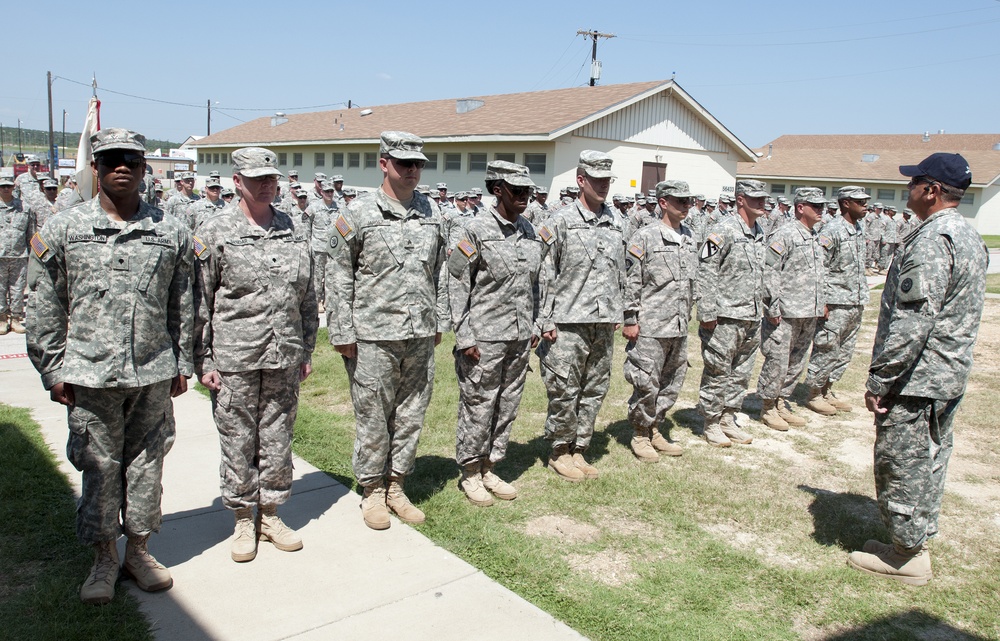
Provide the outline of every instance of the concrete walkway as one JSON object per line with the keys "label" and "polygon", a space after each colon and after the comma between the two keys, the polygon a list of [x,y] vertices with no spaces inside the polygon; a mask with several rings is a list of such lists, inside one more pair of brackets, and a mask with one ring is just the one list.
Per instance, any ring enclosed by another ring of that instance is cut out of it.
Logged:
{"label": "concrete walkway", "polygon": [[[232,514],[222,507],[218,489],[219,445],[207,398],[192,390],[175,400],[177,440],[165,463],[162,531],[150,540],[150,551],[173,572],[174,588],[154,595],[139,591],[130,580],[119,584],[135,593],[158,639],[194,641],[347,640],[371,638],[380,633],[399,640],[580,640],[582,636],[394,518],[390,530],[376,533],[365,526],[360,515],[360,496],[296,456],[294,494],[281,512],[284,521],[302,533],[305,549],[292,553],[280,552],[268,543],[260,543],[257,559],[241,565],[230,560],[229,541],[234,525]],[[80,476],[65,459],[66,409],[50,401],[26,355],[23,335],[0,336],[0,403],[29,408],[78,493]],[[124,539],[118,544],[123,555]]]}

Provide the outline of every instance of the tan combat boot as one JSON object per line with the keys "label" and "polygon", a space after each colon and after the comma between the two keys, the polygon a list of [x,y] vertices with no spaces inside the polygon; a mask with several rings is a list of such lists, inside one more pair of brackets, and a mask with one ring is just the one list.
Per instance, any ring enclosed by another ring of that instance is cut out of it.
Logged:
{"label": "tan combat boot", "polygon": [[277,505],[265,505],[260,508],[261,512],[260,523],[260,540],[270,541],[274,547],[282,551],[296,551],[303,548],[303,543],[301,537],[297,532],[286,525],[276,514]]}
{"label": "tan combat boot", "polygon": [[166,589],[171,587],[173,583],[170,572],[149,553],[147,547],[149,535],[143,536],[128,536],[123,569],[125,575],[131,577],[142,591],[152,592]]}
{"label": "tan combat boot", "polygon": [[732,443],[722,430],[719,418],[706,418],[703,430],[703,435],[709,445],[716,447],[731,447]]}
{"label": "tan combat boot", "polygon": [[634,427],[634,435],[631,441],[630,446],[633,453],[638,460],[648,463],[654,463],[659,461],[659,455],[651,444],[651,430],[647,428]]}
{"label": "tan combat boot", "polygon": [[853,406],[838,398],[832,390],[832,383],[828,382],[822,389],[822,399],[839,411],[846,412],[853,412]]}
{"label": "tan combat boot", "polygon": [[775,402],[775,406],[778,414],[789,426],[802,427],[807,424],[807,420],[794,414],[788,402],[782,398],[778,398]]}
{"label": "tan combat boot", "polygon": [[231,543],[231,556],[232,560],[239,563],[252,561],[255,557],[257,552],[257,533],[251,508],[240,508],[235,511],[235,528],[234,537]]}
{"label": "tan combat boot", "polygon": [[10,318],[10,330],[17,334],[25,334],[26,330],[23,324],[23,319],[15,317]]}
{"label": "tan combat boot", "polygon": [[384,530],[390,527],[390,522],[388,510],[386,504],[386,488],[384,482],[381,480],[375,484],[364,487],[364,492],[361,507],[364,522],[370,528],[376,530]]}
{"label": "tan combat boot", "polygon": [[400,477],[390,477],[389,484],[386,495],[386,505],[402,522],[410,524],[422,524],[425,520],[425,514],[419,509],[412,505],[412,504],[404,492],[403,485],[403,479]]}
{"label": "tan combat boot", "polygon": [[651,444],[656,451],[671,456],[682,456],[683,450],[679,444],[669,441],[659,432],[658,428],[654,427],[651,430],[651,436],[650,438]]}
{"label": "tan combat boot", "polygon": [[554,445],[548,461],[548,466],[563,479],[573,482],[578,482],[584,480],[584,473],[576,467],[572,456],[569,451],[570,447],[569,444]]}
{"label": "tan combat boot", "polygon": [[772,429],[780,431],[788,431],[789,425],[781,416],[777,408],[778,399],[762,399],[761,420],[763,423]]}
{"label": "tan combat boot", "polygon": [[574,446],[572,456],[574,465],[583,473],[585,479],[597,479],[599,476],[599,471],[592,465],[588,463],[584,457],[585,448]]}
{"label": "tan combat boot", "polygon": [[494,501],[492,496],[483,485],[483,479],[479,461],[462,466],[462,475],[459,484],[460,488],[465,494],[470,502],[475,505],[481,507],[487,507],[493,505]]}
{"label": "tan combat boot", "polygon": [[114,597],[115,586],[119,573],[119,559],[115,540],[94,544],[95,559],[87,579],[81,587],[79,593],[82,602],[90,604],[108,604]]}
{"label": "tan combat boot", "polygon": [[517,496],[517,490],[510,484],[506,482],[493,472],[494,463],[487,459],[482,462],[481,469],[483,486],[498,498],[505,500],[514,500]]}
{"label": "tan combat boot", "polygon": [[893,546],[889,549],[874,553],[859,551],[852,552],[848,557],[848,565],[855,569],[874,575],[893,579],[909,585],[919,586],[926,585],[933,575],[932,571],[929,551],[925,550],[920,546],[907,550]]}
{"label": "tan combat boot", "polygon": [[729,410],[725,410],[722,416],[719,424],[722,431],[725,435],[732,443],[748,445],[752,443],[753,437],[748,433],[738,427],[735,420],[735,413]]}
{"label": "tan combat boot", "polygon": [[823,397],[821,388],[811,388],[806,406],[809,409],[824,416],[834,416],[837,412],[837,408],[825,401]]}
{"label": "tan combat boot", "polygon": [[10,329],[9,316],[5,314],[0,315],[0,335],[5,335],[9,333]]}

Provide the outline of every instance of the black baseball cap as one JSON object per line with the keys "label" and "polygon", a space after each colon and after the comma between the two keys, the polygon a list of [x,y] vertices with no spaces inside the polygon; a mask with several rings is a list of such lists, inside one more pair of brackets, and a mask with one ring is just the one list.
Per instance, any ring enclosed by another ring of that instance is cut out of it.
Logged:
{"label": "black baseball cap", "polygon": [[963,190],[967,189],[972,181],[972,173],[968,163],[960,154],[939,152],[929,156],[917,165],[910,165],[900,166],[899,170],[902,175],[910,177],[926,176],[945,184]]}

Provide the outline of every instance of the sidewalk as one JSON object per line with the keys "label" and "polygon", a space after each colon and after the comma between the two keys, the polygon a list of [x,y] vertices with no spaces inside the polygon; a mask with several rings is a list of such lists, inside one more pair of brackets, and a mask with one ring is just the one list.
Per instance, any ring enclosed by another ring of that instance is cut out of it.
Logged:
{"label": "sidewalk", "polygon": [[[296,456],[293,496],[280,513],[284,521],[303,535],[304,550],[284,553],[262,542],[256,560],[239,565],[230,559],[229,543],[234,521],[231,513],[222,507],[218,489],[219,445],[208,399],[192,390],[175,400],[177,440],[164,465],[163,522],[161,532],[150,539],[151,552],[173,572],[174,587],[161,593],[143,593],[130,580],[119,583],[136,595],[157,639],[194,641],[349,640],[384,634],[399,640],[446,641],[456,639],[539,641],[580,640],[582,636],[394,518],[390,530],[375,533],[364,525],[360,515],[360,496]],[[50,401],[26,355],[23,335],[0,336],[0,403],[29,408],[78,493],[80,476],[65,459],[66,409]]]}

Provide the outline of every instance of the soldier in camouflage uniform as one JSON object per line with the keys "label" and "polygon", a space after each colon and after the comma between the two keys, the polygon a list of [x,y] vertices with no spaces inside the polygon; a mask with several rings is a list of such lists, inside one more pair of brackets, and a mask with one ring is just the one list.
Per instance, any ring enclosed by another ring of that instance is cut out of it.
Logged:
{"label": "soldier in camouflage uniform", "polygon": [[31,231],[32,234],[40,230],[48,220],[52,216],[60,211],[56,203],[58,191],[58,182],[50,177],[42,181],[41,188],[42,198],[36,198],[30,206],[31,213],[34,220],[34,227]]}
{"label": "soldier in camouflage uniform", "polygon": [[36,232],[32,208],[23,206],[21,200],[13,196],[15,182],[8,177],[2,177],[0,181],[0,335],[4,335],[12,331],[24,334],[24,293],[26,281],[28,258],[27,250],[30,237]]}
{"label": "soldier in camouflage uniform", "polygon": [[119,570],[116,540],[123,530],[128,539],[123,570],[145,591],[161,590],[172,586],[171,574],[149,554],[146,543],[151,532],[159,531],[162,465],[174,437],[171,397],[185,392],[192,369],[192,247],[190,233],[177,221],[166,217],[140,200],[139,185],[145,165],[143,136],[123,129],[107,128],[91,137],[94,169],[101,188],[97,198],[54,216],[30,241],[28,354],[52,400],[68,406],[69,439],[66,452],[71,463],[84,474],[77,514],[77,537],[95,548],[96,560],[79,594],[85,603],[107,603],[112,599]]}
{"label": "soldier in camouflage uniform", "polygon": [[[235,532],[230,555],[236,563],[255,559],[258,538],[272,543],[278,550],[293,551],[303,548],[302,538],[278,517],[276,508],[290,497],[293,474],[291,444],[298,403],[299,383],[309,377],[318,324],[317,302],[314,295],[308,236],[285,214],[270,206],[280,177],[273,151],[253,146],[232,152],[233,180],[242,200],[201,223],[194,240],[196,271],[195,294],[195,368],[202,383],[211,391],[213,414],[221,442],[220,484],[223,504],[235,514]],[[253,508],[258,507],[259,532],[254,523]]]}
{"label": "soldier in camouflage uniform", "polygon": [[187,222],[186,211],[196,201],[201,198],[193,192],[195,181],[195,175],[190,172],[186,172],[182,177],[178,184],[178,193],[171,197],[167,202],[164,208],[165,213],[185,222]]}
{"label": "soldier in camouflage uniform", "polygon": [[322,183],[322,200],[311,203],[307,208],[305,214],[306,225],[309,232],[313,263],[313,269],[314,287],[319,305],[319,314],[325,313],[325,297],[326,265],[329,254],[327,250],[329,241],[330,228],[339,215],[339,207],[336,200],[336,191],[333,183],[329,180]]}
{"label": "soldier in camouflage uniform", "polygon": [[897,241],[900,246],[901,246],[905,239],[918,225],[918,221],[914,218],[913,213],[909,208],[905,208],[902,213],[900,219],[898,220]]}
{"label": "soldier in camouflage uniform", "polygon": [[865,218],[866,258],[866,275],[874,275],[878,266],[878,259],[881,241],[882,231],[882,216],[883,206],[880,202],[873,205],[873,211]]}
{"label": "soldier in camouflage uniform", "polygon": [[837,196],[841,212],[818,234],[818,242],[824,250],[825,296],[828,312],[827,316],[817,322],[805,382],[810,391],[806,407],[815,412],[829,416],[841,411],[851,411],[852,406],[836,396],[832,388],[846,370],[853,355],[864,308],[870,297],[865,272],[866,242],[862,220],[867,212],[866,205],[870,197],[862,187],[850,185],[839,188]]}
{"label": "soldier in camouflage uniform", "polygon": [[344,209],[348,203],[345,199],[345,193],[343,185],[344,183],[344,179],[342,175],[333,175],[328,182],[332,183],[334,190],[334,201],[339,209]]}
{"label": "soldier in camouflage uniform", "polygon": [[760,326],[763,310],[763,233],[756,220],[764,213],[764,201],[767,195],[764,183],[756,180],[737,181],[736,192],[737,211],[734,215],[724,214],[715,225],[709,227],[706,239],[701,249],[697,284],[699,333],[704,364],[699,394],[699,408],[705,419],[704,436],[710,445],[729,448],[733,443],[750,444],[753,438],[736,426],[735,413],[741,409],[760,342]]}
{"label": "soldier in camouflage uniform", "polygon": [[687,217],[691,196],[687,182],[669,179],[656,185],[656,196],[663,218],[635,232],[629,239],[625,256],[627,273],[625,282],[623,335],[628,341],[624,371],[625,378],[634,388],[628,403],[628,417],[635,431],[630,446],[637,459],[646,462],[657,462],[661,452],[671,456],[680,456],[683,448],[663,437],[658,428],[679,395],[687,370],[687,337],[697,269],[697,245],[690,230],[681,222]]}
{"label": "soldier in camouflage uniform", "polygon": [[580,198],[554,213],[538,233],[549,249],[546,259],[546,276],[540,322],[543,340],[538,347],[542,376],[548,394],[548,414],[545,425],[545,437],[554,443],[548,466],[561,477],[569,481],[598,478],[599,473],[583,456],[591,440],[598,412],[609,387],[615,329],[623,321],[624,249],[626,222],[604,203],[614,176],[611,171],[612,158],[604,152],[585,150],[580,155],[576,176]]}
{"label": "soldier in camouflage uniform", "polygon": [[539,185],[535,189],[534,201],[529,205],[527,210],[521,215],[533,224],[538,226],[542,225],[547,218],[551,211],[547,202],[548,192],[546,187]]}
{"label": "soldier in camouflage uniform", "polygon": [[455,235],[448,264],[452,320],[456,338],[454,353],[460,396],[458,414],[456,460],[462,468],[460,487],[472,503],[479,506],[493,505],[491,493],[504,500],[516,499],[516,490],[493,472],[494,466],[505,457],[511,429],[517,414],[527,372],[530,349],[537,346],[539,338],[536,325],[539,303],[539,275],[546,246],[541,240],[534,228],[521,214],[527,207],[529,194],[534,186],[526,167],[505,161],[495,161],[488,164],[485,183],[488,192],[496,196],[497,205],[469,220]]}
{"label": "soldier in camouflage uniform", "polygon": [[898,240],[898,224],[895,218],[896,211],[894,207],[887,207],[882,214],[882,235],[879,259],[878,263],[880,271],[886,272],[896,251]]}
{"label": "soldier in camouflage uniform", "polygon": [[915,233],[910,235],[890,267],[882,300],[865,398],[867,407],[875,414],[876,438],[874,450],[877,505],[890,536],[891,545],[872,540],[848,557],[849,565],[860,570],[913,585],[923,585],[933,576],[926,541],[936,535],[947,468],[953,445],[953,420],[966,388],[973,361],[973,350],[982,314],[989,253],[980,235],[968,224],[956,208],[973,178],[967,162],[958,154],[936,153],[914,166],[900,166],[901,174],[910,177],[908,206],[922,223]]}
{"label": "soldier in camouflage uniform", "polygon": [[764,360],[756,389],[762,401],[761,421],[772,429],[787,431],[790,425],[803,426],[807,422],[793,413],[786,403],[804,369],[818,318],[826,317],[823,250],[812,229],[819,222],[826,205],[825,195],[817,188],[798,188],[793,196],[794,218],[791,223],[779,225],[771,236],[765,254],[764,277],[764,314],[761,337],[761,350]]}
{"label": "soldier in camouflage uniform", "polygon": [[40,159],[36,156],[28,153],[25,157],[25,162],[28,166],[28,170],[18,176],[15,180],[14,196],[20,200],[25,204],[29,204],[35,199],[41,196],[39,182],[41,178],[39,171],[41,164]]}
{"label": "soldier in camouflage uniform", "polygon": [[327,319],[330,341],[345,359],[356,417],[356,437],[353,460],[354,473],[364,489],[361,514],[368,527],[379,530],[389,528],[388,509],[406,523],[422,523],[426,516],[404,495],[403,480],[413,472],[418,440],[431,395],[434,376],[434,347],[450,326],[446,286],[438,285],[446,276],[446,234],[440,214],[432,210],[429,200],[415,191],[426,157],[422,152],[423,140],[407,132],[387,131],[381,134],[379,166],[385,177],[379,189],[354,200],[338,218],[330,235],[330,255],[327,266]]}
{"label": "soldier in camouflage uniform", "polygon": [[208,178],[205,189],[205,197],[191,203],[184,212],[183,216],[190,229],[194,231],[203,222],[218,213],[225,207],[226,203],[221,197],[222,189],[221,184],[217,178]]}

